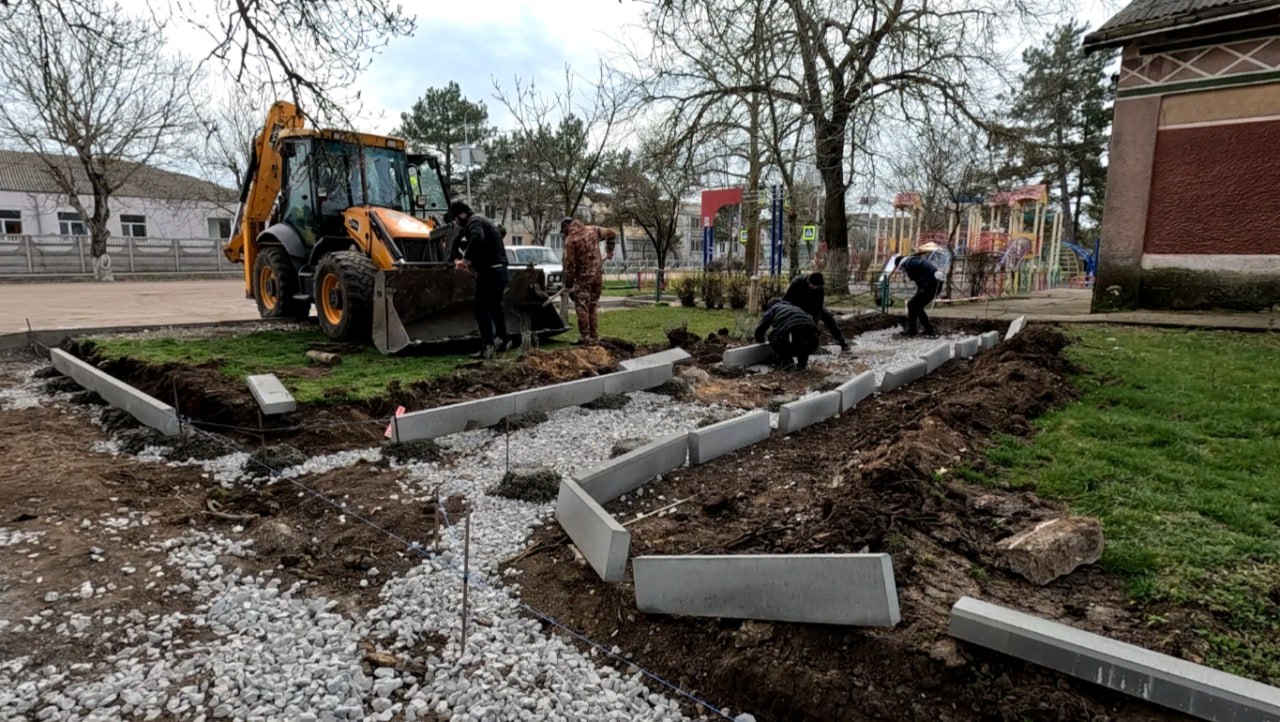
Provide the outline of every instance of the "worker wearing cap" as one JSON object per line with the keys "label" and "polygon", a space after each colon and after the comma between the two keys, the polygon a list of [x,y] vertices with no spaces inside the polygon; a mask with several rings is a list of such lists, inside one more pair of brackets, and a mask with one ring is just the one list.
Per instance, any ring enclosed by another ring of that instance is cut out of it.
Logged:
{"label": "worker wearing cap", "polygon": [[465,202],[457,201],[451,204],[445,217],[445,223],[455,223],[463,229],[454,242],[450,255],[457,269],[470,269],[476,276],[474,311],[483,347],[476,357],[488,359],[512,346],[512,340],[507,333],[505,311],[502,306],[502,298],[509,280],[508,260],[500,231],[489,219],[474,213]]}
{"label": "worker wearing cap", "polygon": [[927,255],[940,249],[935,243],[925,243],[916,252],[900,261],[893,273],[900,271],[916,284],[917,291],[907,304],[908,314],[906,336],[916,336],[921,326],[927,336],[936,336],[937,332],[925,312],[926,307],[936,298],[941,289],[943,275],[935,265],[926,259]]}
{"label": "worker wearing cap", "polygon": [[807,311],[782,299],[771,300],[754,333],[754,338],[758,344],[766,341],[766,332],[770,331],[767,338],[780,366],[785,369],[793,367],[798,370],[806,370],[809,357],[818,347],[818,327],[812,316]]}
{"label": "worker wearing cap", "polygon": [[783,300],[809,313],[816,324],[820,321],[825,325],[832,336],[839,345],[842,351],[848,351],[849,345],[838,326],[834,317],[825,306],[824,275],[815,271],[807,276],[797,276],[791,283],[783,296]]}
{"label": "worker wearing cap", "polygon": [[617,233],[611,229],[598,226],[589,226],[572,217],[567,217],[561,220],[561,232],[564,238],[563,275],[564,291],[574,303],[580,334],[579,344],[597,344],[599,340],[597,322],[598,301],[602,293],[603,275],[603,262],[600,251],[600,241],[605,240],[607,248],[607,258],[612,260]]}

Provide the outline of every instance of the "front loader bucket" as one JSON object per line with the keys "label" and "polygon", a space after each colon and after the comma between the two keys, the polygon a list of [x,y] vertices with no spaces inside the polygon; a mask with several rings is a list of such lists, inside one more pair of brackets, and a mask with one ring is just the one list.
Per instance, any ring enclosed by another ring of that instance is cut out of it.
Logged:
{"label": "front loader bucket", "polygon": [[[480,338],[474,314],[475,279],[471,273],[447,267],[409,267],[378,272],[375,278],[373,340],[380,353],[393,354],[415,347],[456,343]],[[504,300],[509,334],[518,333],[528,323],[529,329],[543,338],[564,332],[568,328],[553,305],[541,305],[546,298],[542,271],[534,269],[513,269]]]}

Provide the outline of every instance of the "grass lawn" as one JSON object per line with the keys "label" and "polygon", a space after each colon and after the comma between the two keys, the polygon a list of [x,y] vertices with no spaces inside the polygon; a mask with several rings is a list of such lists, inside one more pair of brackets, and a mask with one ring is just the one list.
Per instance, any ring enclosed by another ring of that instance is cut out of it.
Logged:
{"label": "grass lawn", "polygon": [[[345,395],[334,400],[361,400],[382,396],[392,380],[408,383],[450,374],[466,356],[456,355],[394,357],[381,355],[371,344],[355,354],[344,354],[343,362],[323,377],[309,378],[289,373],[309,366],[305,355],[309,344],[327,340],[317,328],[301,331],[263,331],[231,337],[205,338],[92,339],[103,353],[112,357],[129,356],[154,363],[175,362],[198,364],[214,361],[230,377],[240,379],[249,374],[276,373],[300,403],[323,402],[329,389],[342,389]],[[665,343],[665,330],[684,324],[694,333],[705,335],[722,328],[735,329],[738,312],[670,307],[648,307],[602,312],[599,321],[601,335],[624,338],[638,344]],[[578,337],[575,323],[571,317],[571,331],[544,345],[546,349],[564,348]],[[498,363],[514,363],[517,354],[510,352]]]}
{"label": "grass lawn", "polygon": [[1067,502],[1077,512],[1101,518],[1108,543],[1101,563],[1130,579],[1130,592],[1137,601],[1197,606],[1235,630],[1228,634],[1197,628],[1211,646],[1207,664],[1274,684],[1280,682],[1280,372],[1280,335],[1081,326],[1067,354],[1087,372],[1077,379],[1084,396],[1076,403],[1042,418],[1032,443],[1006,438],[989,455],[1001,470],[986,481],[1013,487],[1031,487],[1043,496]]}

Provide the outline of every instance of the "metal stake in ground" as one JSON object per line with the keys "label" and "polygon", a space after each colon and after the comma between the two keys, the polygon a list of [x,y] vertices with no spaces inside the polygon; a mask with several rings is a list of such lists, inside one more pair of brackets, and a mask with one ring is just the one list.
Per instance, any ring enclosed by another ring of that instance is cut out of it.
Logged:
{"label": "metal stake in ground", "polygon": [[466,641],[467,637],[468,615],[469,565],[469,548],[471,511],[469,507],[464,522],[464,564],[461,632],[461,653],[465,654]]}
{"label": "metal stake in ground", "polygon": [[171,374],[171,386],[173,394],[175,415],[177,416],[179,427],[179,437],[181,438],[185,437],[185,432],[182,413],[180,409],[179,396],[176,384],[176,380]]}

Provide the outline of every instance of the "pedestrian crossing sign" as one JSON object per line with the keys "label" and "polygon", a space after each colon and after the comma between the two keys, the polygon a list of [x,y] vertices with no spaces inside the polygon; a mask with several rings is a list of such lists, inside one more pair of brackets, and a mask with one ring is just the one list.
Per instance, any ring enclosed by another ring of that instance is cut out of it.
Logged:
{"label": "pedestrian crossing sign", "polygon": [[816,240],[816,225],[804,225],[802,235],[802,240],[807,241],[812,241]]}
{"label": "pedestrian crossing sign", "polygon": [[739,235],[740,243],[744,245],[748,243],[748,229],[741,229]]}

